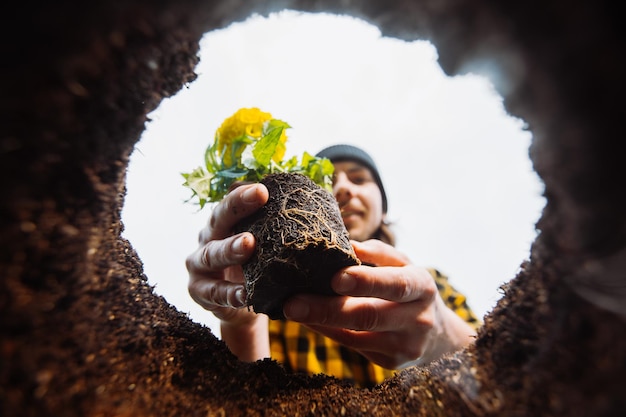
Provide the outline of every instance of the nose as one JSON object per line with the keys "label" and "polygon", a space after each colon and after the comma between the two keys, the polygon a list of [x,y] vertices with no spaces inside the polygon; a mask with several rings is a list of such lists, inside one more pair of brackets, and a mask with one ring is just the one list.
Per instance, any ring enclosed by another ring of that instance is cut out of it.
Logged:
{"label": "nose", "polygon": [[353,195],[351,184],[345,172],[337,172],[334,178],[333,189],[334,194],[337,201],[341,208],[349,202]]}

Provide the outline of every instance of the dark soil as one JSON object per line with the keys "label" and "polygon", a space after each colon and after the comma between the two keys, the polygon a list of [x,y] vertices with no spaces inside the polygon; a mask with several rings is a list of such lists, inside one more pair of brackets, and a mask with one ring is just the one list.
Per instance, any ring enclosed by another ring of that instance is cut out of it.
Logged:
{"label": "dark soil", "polygon": [[304,175],[293,173],[268,174],[261,182],[269,189],[269,202],[260,210],[238,225],[238,230],[248,230],[255,236],[257,243],[257,250],[249,262],[244,265],[248,303],[258,313],[265,313],[272,319],[284,318],[282,308],[285,301],[296,293],[309,293],[330,295],[335,293],[330,286],[330,279],[335,272],[344,267],[361,264],[353,250],[336,201],[333,195],[320,187]]}
{"label": "dark soil", "polygon": [[[622,416],[626,407],[623,378],[626,373],[626,330],[624,261],[626,250],[626,172],[621,145],[626,134],[624,106],[626,63],[623,26],[618,1],[553,1],[495,2],[386,0],[350,2],[294,0],[281,2],[263,1],[132,0],[122,1],[7,2],[0,16],[1,53],[0,84],[0,416],[249,416],[296,415],[385,416]],[[204,32],[285,6],[301,10],[347,13],[376,23],[385,35],[407,40],[429,38],[437,47],[443,69],[452,75],[487,67],[508,111],[525,121],[534,138],[530,152],[534,167],[544,182],[547,205],[537,226],[540,232],[525,263],[514,277],[503,277],[502,299],[487,317],[474,346],[422,368],[410,368],[372,390],[360,390],[323,375],[312,377],[290,374],[272,360],[248,364],[237,361],[212,333],[172,307],[147,284],[142,265],[130,243],[121,238],[120,213],[125,197],[125,173],[129,156],[140,137],[150,111],[195,78],[198,43]],[[612,303],[599,302],[598,292]]]}

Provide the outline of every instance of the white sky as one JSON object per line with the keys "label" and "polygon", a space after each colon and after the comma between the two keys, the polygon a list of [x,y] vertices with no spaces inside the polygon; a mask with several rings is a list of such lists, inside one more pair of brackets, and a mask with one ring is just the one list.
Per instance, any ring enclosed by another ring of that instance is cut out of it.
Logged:
{"label": "white sky", "polygon": [[123,235],[131,241],[143,262],[149,281],[170,303],[219,334],[218,320],[192,302],[187,292],[185,257],[197,247],[197,234],[209,218],[209,209],[198,212],[196,206],[184,203],[191,193],[182,184],[181,172],[188,172],[202,163],[204,151],[221,122],[241,107],[257,107],[290,124],[287,154],[300,156],[303,150],[313,153],[333,143],[353,143],[371,153],[379,166],[389,199],[389,215],[398,236],[398,248],[409,256],[416,265],[436,267],[450,277],[451,283],[468,297],[469,304],[480,317],[490,311],[500,297],[498,287],[515,276],[522,261],[526,259],[536,234],[534,227],[545,201],[541,196],[543,188],[527,157],[531,134],[523,130],[523,121],[508,116],[488,79],[474,75],[447,77],[437,64],[437,50],[426,41],[407,42],[382,37],[377,27],[349,17],[286,12],[266,18],[254,17],[223,30],[208,33],[201,42],[201,61],[197,69],[198,79],[150,114],[152,119],[132,156],[127,179],[128,193],[122,215],[125,228]]}

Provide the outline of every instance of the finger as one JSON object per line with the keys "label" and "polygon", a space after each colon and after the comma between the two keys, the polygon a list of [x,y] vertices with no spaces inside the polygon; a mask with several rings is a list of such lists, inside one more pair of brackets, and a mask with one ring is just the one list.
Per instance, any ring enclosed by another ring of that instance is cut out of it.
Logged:
{"label": "finger", "polygon": [[434,318],[431,306],[432,302],[417,301],[410,303],[396,303],[376,298],[306,295],[298,295],[288,300],[284,306],[284,313],[287,319],[309,325],[316,325],[360,331],[372,331],[381,332],[409,328],[433,328]]}
{"label": "finger", "polygon": [[392,246],[385,243],[379,240],[373,239],[364,242],[352,241],[351,242],[357,256],[363,263],[381,266],[403,266],[409,264],[410,260],[407,256],[400,252]]}
{"label": "finger", "polygon": [[213,210],[207,226],[200,232],[199,241],[202,244],[214,239],[221,239],[231,234],[233,226],[241,220],[256,211],[266,203],[269,197],[267,188],[262,184],[246,184],[236,188],[229,193],[221,202],[217,204]]}
{"label": "finger", "polygon": [[313,325],[307,325],[307,327],[319,333],[336,341],[342,345],[357,351],[373,362],[387,369],[396,369],[407,362],[412,361],[420,357],[424,353],[425,347],[425,338],[413,338],[409,341],[404,333],[396,332],[367,332]]}
{"label": "finger", "polygon": [[186,263],[187,269],[191,276],[198,274],[203,275],[213,271],[220,271],[227,267],[235,265],[240,265],[250,258],[254,252],[255,248],[255,238],[250,232],[244,232],[243,233],[228,237],[222,240],[213,240],[199,248],[186,258]]}
{"label": "finger", "polygon": [[338,294],[356,297],[375,297],[399,303],[404,303],[422,300],[426,301],[434,299],[437,289],[434,280],[427,270],[411,265],[401,267],[378,267],[358,266],[348,267],[332,277],[331,286]]}
{"label": "finger", "polygon": [[228,281],[211,279],[199,280],[190,281],[188,288],[189,293],[196,303],[200,305],[205,309],[209,311],[215,311],[223,307],[242,308],[245,304],[246,296],[244,287],[240,284],[233,283]]}

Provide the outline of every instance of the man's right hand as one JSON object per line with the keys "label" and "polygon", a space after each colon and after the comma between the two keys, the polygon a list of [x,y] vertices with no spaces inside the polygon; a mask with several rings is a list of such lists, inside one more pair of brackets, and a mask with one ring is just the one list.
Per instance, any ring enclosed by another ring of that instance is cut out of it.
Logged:
{"label": "man's right hand", "polygon": [[233,236],[233,227],[242,219],[253,213],[268,201],[268,189],[262,184],[244,184],[234,189],[220,202],[214,207],[207,226],[199,232],[199,247],[186,258],[186,265],[189,275],[188,290],[193,300],[221,320],[222,329],[248,328],[260,319],[267,320],[264,316],[258,315],[245,308],[246,296],[243,273],[241,265],[251,257],[254,252],[256,243],[253,235],[247,231]]}

